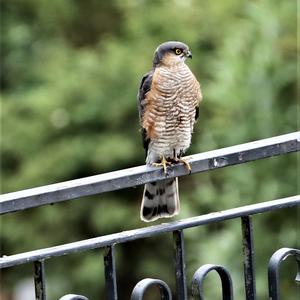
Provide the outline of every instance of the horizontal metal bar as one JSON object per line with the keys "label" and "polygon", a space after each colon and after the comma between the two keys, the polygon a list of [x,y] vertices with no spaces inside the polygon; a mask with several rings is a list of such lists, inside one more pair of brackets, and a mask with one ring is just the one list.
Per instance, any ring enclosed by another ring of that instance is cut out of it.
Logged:
{"label": "horizontal metal bar", "polygon": [[52,247],[4,257],[0,258],[0,268],[8,267],[48,258],[56,256],[60,256],[81,251],[105,247],[113,244],[122,243],[138,239],[154,236],[160,234],[207,224],[220,221],[261,213],[278,209],[300,205],[300,195],[295,196],[246,206],[245,206],[195,217],[183,219],[178,221],[151,226],[122,232],[89,239]]}
{"label": "horizontal metal bar", "polygon": [[[0,214],[17,211],[48,204],[69,200],[85,196],[98,194],[110,191],[141,185],[146,183],[174,177],[183,176],[188,174],[186,169],[181,163],[171,168],[166,176],[161,169],[146,165],[93,176],[30,189],[4,194],[0,196]],[[192,170],[191,173],[196,173],[251,161],[292,152],[300,151],[300,131],[288,134],[274,137],[252,142],[189,156],[188,159]]]}

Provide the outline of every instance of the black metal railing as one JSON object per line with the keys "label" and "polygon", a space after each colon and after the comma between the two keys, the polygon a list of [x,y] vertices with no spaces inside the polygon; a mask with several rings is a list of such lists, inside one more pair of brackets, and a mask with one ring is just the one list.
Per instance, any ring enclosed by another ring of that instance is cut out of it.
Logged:
{"label": "black metal railing", "polygon": [[[176,289],[177,299],[184,300],[188,299],[185,264],[184,229],[195,227],[237,218],[241,218],[241,238],[243,250],[244,277],[246,300],[256,300],[256,290],[254,266],[254,257],[252,216],[257,214],[289,207],[300,205],[300,195],[231,209],[153,226],[131,230],[66,244],[3,257],[0,258],[0,269],[33,262],[36,299],[45,300],[46,294],[45,261],[53,257],[99,248],[104,248],[104,264],[107,299],[114,300],[118,299],[117,290],[115,250],[115,245],[143,238],[148,238],[164,233],[172,233],[174,246]],[[186,175],[186,171],[183,165],[173,166],[166,176],[161,169],[143,166],[70,181],[26,190],[2,195],[0,202],[0,213],[4,214],[52,203],[74,199],[86,196],[143,184],[149,182]],[[203,153],[190,156],[189,161],[192,168],[192,173],[200,172],[293,152],[300,151],[300,132],[295,132],[289,134]],[[195,273],[192,282],[192,293],[195,299],[204,299],[203,283],[207,274],[213,270],[219,274],[222,285],[223,299],[233,299],[232,277],[225,266],[208,264],[200,267]],[[282,261],[288,256],[294,257],[298,267],[296,282],[300,282],[300,249],[282,248],[275,252],[270,260],[268,272],[269,286],[269,299],[279,300],[279,267]],[[168,285],[163,280],[147,278],[137,283],[131,294],[131,300],[143,299],[144,292],[151,286],[158,286],[161,294],[161,299],[171,299],[172,294]],[[60,300],[83,300],[88,298],[78,295],[65,295]]]}

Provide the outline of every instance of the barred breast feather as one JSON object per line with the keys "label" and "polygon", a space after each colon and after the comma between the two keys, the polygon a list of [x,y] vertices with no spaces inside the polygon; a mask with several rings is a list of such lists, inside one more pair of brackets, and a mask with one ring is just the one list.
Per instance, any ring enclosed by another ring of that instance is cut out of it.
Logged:
{"label": "barred breast feather", "polygon": [[184,152],[190,145],[193,128],[195,120],[196,112],[201,94],[199,84],[187,65],[183,64],[178,66],[176,65],[171,68],[162,66],[155,69],[152,76],[152,83],[150,89],[145,96],[145,111],[142,120],[142,126],[146,132],[146,136],[149,141],[147,163],[153,163],[162,156],[172,158],[174,154],[179,155],[180,152]]}

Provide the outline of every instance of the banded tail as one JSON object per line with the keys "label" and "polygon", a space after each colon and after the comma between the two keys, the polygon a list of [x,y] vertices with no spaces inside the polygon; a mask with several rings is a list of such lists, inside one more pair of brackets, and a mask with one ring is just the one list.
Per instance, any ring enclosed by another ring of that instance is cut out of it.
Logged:
{"label": "banded tail", "polygon": [[178,186],[178,178],[173,178],[162,181],[149,183],[145,185],[141,207],[140,216],[142,221],[149,222],[154,221],[160,218],[165,217],[171,217],[178,214],[180,209],[179,197]]}

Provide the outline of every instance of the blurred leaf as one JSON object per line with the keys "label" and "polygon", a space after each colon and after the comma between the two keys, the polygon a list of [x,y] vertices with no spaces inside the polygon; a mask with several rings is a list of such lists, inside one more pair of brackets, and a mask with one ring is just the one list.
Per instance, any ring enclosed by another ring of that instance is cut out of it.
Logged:
{"label": "blurred leaf", "polygon": [[[8,192],[130,167],[144,163],[136,102],[137,88],[142,77],[152,66],[152,55],[158,44],[167,40],[182,40],[191,46],[193,58],[188,64],[200,81],[204,97],[189,153],[196,153],[264,138],[297,130],[296,92],[297,88],[296,61],[297,53],[296,30],[296,2],[283,0],[227,1],[168,0],[142,1],[119,0],[109,1],[56,1],[13,0],[1,2],[1,47],[3,59],[1,67],[2,191]],[[6,255],[144,226],[139,219],[139,207],[143,191],[141,187],[91,197],[3,216],[1,225],[2,252]],[[181,213],[177,218],[188,217],[297,194],[296,164],[297,154],[284,156],[180,178]],[[239,219],[185,231],[188,280],[202,263],[223,263],[233,274],[236,300],[244,297],[242,277],[240,229]],[[143,277],[156,276],[174,285],[170,236],[147,240],[142,240],[117,247],[118,282],[122,298],[129,298],[130,289]],[[97,262],[97,254],[88,252],[77,257],[69,256],[51,260],[47,264],[47,273],[50,277],[50,294],[53,299],[69,292],[85,292],[92,300],[104,294],[103,274],[101,256]],[[258,298],[266,298],[266,265],[271,254],[279,247],[295,245],[297,240],[295,229],[296,212],[291,208],[278,213],[255,218],[255,234]],[[5,269],[3,278],[7,291],[12,293],[13,284],[24,277],[13,269]],[[291,299],[294,292],[292,281],[284,279],[285,299]],[[218,297],[217,289],[211,289],[215,281],[213,277],[206,285],[210,299]]]}

